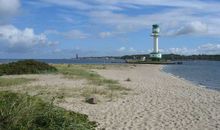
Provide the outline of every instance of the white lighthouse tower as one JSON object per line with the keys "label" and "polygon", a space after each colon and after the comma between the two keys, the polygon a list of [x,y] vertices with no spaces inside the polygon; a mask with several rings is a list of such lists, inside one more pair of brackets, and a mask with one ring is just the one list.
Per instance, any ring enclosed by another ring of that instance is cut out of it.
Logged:
{"label": "white lighthouse tower", "polygon": [[151,36],[153,37],[154,43],[154,48],[152,53],[150,53],[150,58],[153,60],[158,60],[159,61],[162,57],[162,55],[159,51],[159,44],[158,46],[159,34],[160,30],[159,25],[155,24],[153,25],[152,26],[152,35]]}

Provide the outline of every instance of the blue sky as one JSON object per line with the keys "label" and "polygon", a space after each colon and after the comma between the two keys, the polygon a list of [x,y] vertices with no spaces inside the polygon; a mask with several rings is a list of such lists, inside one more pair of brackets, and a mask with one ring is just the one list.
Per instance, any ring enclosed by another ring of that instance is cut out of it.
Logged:
{"label": "blue sky", "polygon": [[161,53],[192,54],[220,54],[220,4],[219,0],[91,0],[4,0],[0,0],[0,58],[71,58],[77,53],[81,56],[119,56],[129,54],[144,54],[152,52],[152,38],[150,37],[152,24],[159,24],[161,29],[161,35],[159,41],[159,45]]}

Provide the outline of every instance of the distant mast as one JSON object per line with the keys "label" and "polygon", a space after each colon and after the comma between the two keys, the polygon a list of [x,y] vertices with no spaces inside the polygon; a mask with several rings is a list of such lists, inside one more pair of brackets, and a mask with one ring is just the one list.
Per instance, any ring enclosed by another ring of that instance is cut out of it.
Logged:
{"label": "distant mast", "polygon": [[76,59],[79,59],[78,54],[76,54]]}
{"label": "distant mast", "polygon": [[150,58],[155,61],[159,61],[162,57],[162,55],[159,51],[159,41],[158,43],[159,39],[159,34],[160,30],[159,25],[155,24],[153,25],[152,26],[152,35],[151,35],[153,38],[153,42],[154,48],[153,46],[153,51],[154,52],[150,53]]}

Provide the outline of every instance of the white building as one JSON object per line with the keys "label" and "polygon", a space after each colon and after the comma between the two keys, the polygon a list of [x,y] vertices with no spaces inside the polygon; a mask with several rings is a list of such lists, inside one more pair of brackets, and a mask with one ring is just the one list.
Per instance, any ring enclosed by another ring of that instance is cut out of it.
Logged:
{"label": "white building", "polygon": [[152,35],[151,36],[153,37],[154,43],[153,41],[154,46],[153,51],[154,52],[150,53],[150,58],[153,60],[160,60],[162,57],[162,55],[159,51],[159,42],[158,44],[159,38],[159,34],[160,30],[159,25],[155,24],[156,25],[152,25]]}

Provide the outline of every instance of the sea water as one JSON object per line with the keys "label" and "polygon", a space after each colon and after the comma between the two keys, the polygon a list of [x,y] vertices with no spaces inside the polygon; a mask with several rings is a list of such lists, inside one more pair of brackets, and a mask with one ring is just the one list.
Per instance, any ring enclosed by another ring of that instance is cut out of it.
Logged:
{"label": "sea water", "polygon": [[194,84],[212,89],[214,89],[220,91],[220,61],[183,61],[183,64],[181,65],[166,65],[163,69],[164,71],[172,74],[179,77],[193,82]]}
{"label": "sea water", "polygon": [[[82,58],[80,59],[35,59],[35,60],[51,64],[121,64],[125,63],[125,61],[121,59],[107,58]],[[4,63],[15,62],[19,60],[25,60],[23,59],[0,59],[0,64]]]}

